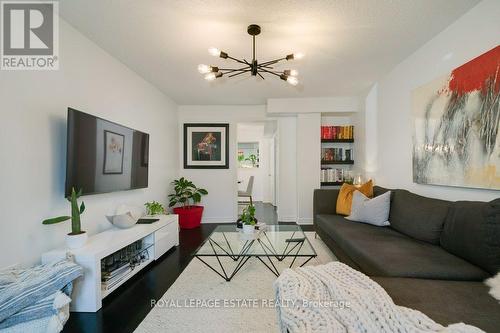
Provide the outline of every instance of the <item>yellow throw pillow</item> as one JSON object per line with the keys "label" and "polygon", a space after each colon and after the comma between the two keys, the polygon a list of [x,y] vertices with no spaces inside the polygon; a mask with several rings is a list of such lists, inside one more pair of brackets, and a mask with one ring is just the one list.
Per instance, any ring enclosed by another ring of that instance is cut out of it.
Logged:
{"label": "yellow throw pillow", "polygon": [[345,183],[344,183],[340,189],[336,205],[336,210],[337,214],[346,215],[350,215],[353,195],[353,193],[357,190],[359,191],[369,198],[373,198],[373,183],[371,179],[369,181],[362,185],[358,187]]}

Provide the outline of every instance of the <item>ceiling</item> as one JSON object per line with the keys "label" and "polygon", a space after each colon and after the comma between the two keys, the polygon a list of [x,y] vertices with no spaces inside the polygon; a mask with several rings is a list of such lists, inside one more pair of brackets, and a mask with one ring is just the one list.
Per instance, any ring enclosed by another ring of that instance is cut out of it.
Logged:
{"label": "ceiling", "polygon": [[[365,94],[374,82],[476,4],[480,0],[319,0],[315,1],[293,0],[174,0],[170,1],[150,0],[68,0],[60,2],[60,11],[63,18],[104,49],[161,90],[179,104],[264,104],[268,98],[339,96],[356,96]],[[237,58],[251,58],[251,39],[245,30],[252,22],[261,25],[263,31],[257,38],[257,58],[260,62],[280,57],[299,50],[307,55],[304,59],[287,63],[280,68],[296,68],[299,72],[300,85],[294,87],[274,77],[264,80],[246,75],[231,79],[223,78],[208,83],[197,71],[197,64],[202,63],[217,65],[234,66],[230,61],[210,56],[206,50],[213,45]]]}

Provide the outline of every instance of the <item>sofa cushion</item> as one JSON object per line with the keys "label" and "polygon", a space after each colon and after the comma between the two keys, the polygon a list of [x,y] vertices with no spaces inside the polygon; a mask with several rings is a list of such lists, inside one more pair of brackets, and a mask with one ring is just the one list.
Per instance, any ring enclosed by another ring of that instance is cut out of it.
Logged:
{"label": "sofa cushion", "polygon": [[473,263],[494,275],[500,271],[500,199],[489,202],[460,201],[453,204],[447,217],[441,237],[440,242],[442,247],[448,251]]}
{"label": "sofa cushion", "polygon": [[458,280],[473,280],[480,281],[490,276],[487,272],[476,266],[446,251],[440,247],[413,239],[396,231],[388,226],[383,228],[366,224],[354,223],[338,215],[317,215],[315,221],[317,227],[322,229],[366,274],[374,276],[410,277],[421,278]]}
{"label": "sofa cushion", "polygon": [[345,183],[341,187],[338,196],[336,204],[336,214],[348,215],[351,213],[351,209],[353,194],[355,191],[359,191],[371,199],[373,196],[373,184],[372,180],[370,180],[359,187]]}
{"label": "sofa cushion", "polygon": [[397,305],[403,306],[418,310],[422,312],[440,324],[445,325],[461,322],[478,327],[487,332],[498,332],[500,320],[500,304],[492,297],[488,293],[488,289],[482,282],[464,281],[450,281],[421,279],[399,278],[373,277],[373,279],[383,287]]}
{"label": "sofa cushion", "polygon": [[439,244],[444,224],[451,202],[442,200],[423,197],[405,190],[394,190],[394,197],[391,203],[391,208],[389,220],[391,227],[400,232],[413,238],[433,244]]}
{"label": "sofa cushion", "polygon": [[395,190],[393,190],[378,186],[374,186],[373,189],[374,198],[375,197],[385,193],[389,191],[391,191],[391,200],[393,199],[394,191]]}
{"label": "sofa cushion", "polygon": [[346,219],[357,222],[366,223],[378,226],[387,226],[391,224],[388,221],[390,206],[390,192],[388,192],[372,199],[370,199],[360,192],[356,190],[353,195],[351,215],[347,216]]}

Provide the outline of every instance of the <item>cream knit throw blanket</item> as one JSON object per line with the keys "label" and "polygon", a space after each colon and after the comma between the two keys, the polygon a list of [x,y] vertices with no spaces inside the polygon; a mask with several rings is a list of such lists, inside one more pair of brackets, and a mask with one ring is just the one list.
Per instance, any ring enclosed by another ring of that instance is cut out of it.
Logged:
{"label": "cream knit throw blanket", "polygon": [[347,332],[382,333],[388,332],[429,333],[475,333],[484,332],[477,328],[461,323],[443,327],[419,311],[395,305],[390,297],[382,287],[365,275],[339,262],[333,262],[325,265],[304,267],[293,270],[289,269],[285,270],[275,282],[274,287],[276,295],[278,318],[281,332],[300,333],[318,332],[333,333]]}

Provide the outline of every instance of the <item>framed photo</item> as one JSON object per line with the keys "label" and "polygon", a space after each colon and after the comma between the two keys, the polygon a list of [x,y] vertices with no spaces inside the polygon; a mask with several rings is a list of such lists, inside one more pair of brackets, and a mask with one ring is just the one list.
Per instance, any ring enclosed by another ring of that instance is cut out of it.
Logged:
{"label": "framed photo", "polygon": [[229,124],[198,124],[184,124],[184,169],[229,169]]}
{"label": "framed photo", "polygon": [[104,157],[103,174],[123,174],[123,169],[124,149],[125,139],[124,135],[110,131],[104,130]]}

